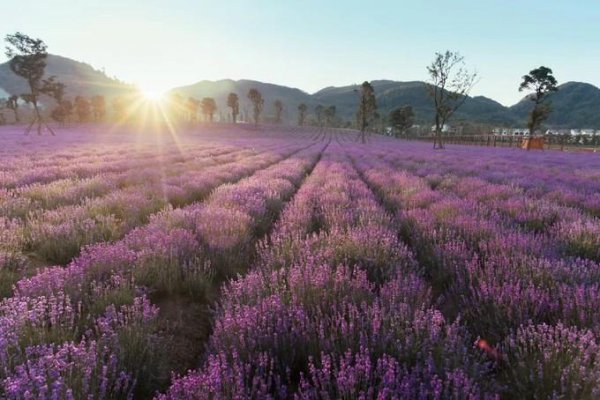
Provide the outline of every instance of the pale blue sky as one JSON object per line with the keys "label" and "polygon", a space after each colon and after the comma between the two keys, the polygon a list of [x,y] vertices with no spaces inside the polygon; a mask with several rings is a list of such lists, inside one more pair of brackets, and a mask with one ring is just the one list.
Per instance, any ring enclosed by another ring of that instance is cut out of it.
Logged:
{"label": "pale blue sky", "polygon": [[312,92],[329,85],[345,85],[374,79],[423,80],[427,78],[426,67],[435,52],[447,49],[461,51],[470,66],[479,72],[481,79],[472,94],[487,96],[510,106],[523,96],[517,90],[520,77],[534,67],[545,65],[552,67],[559,82],[575,80],[600,85],[600,0],[444,0],[380,1],[252,0],[212,1],[196,0],[146,1],[22,0],[0,8],[0,36],[18,30],[45,40],[50,52],[87,62],[98,68],[104,67],[107,73],[150,90],[161,90],[206,79],[247,78],[288,85]]}

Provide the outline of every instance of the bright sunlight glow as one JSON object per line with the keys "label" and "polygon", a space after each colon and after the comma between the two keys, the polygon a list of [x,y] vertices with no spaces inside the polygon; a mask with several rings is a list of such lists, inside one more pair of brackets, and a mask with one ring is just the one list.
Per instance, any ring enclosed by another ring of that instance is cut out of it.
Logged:
{"label": "bright sunlight glow", "polygon": [[166,91],[155,88],[147,87],[139,87],[139,90],[144,99],[152,101],[160,101],[164,96]]}

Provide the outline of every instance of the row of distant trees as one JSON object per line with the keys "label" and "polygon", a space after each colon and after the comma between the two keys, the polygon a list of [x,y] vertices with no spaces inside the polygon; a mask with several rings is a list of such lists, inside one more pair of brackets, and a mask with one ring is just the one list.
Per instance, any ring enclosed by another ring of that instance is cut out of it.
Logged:
{"label": "row of distant trees", "polygon": [[[11,70],[27,82],[28,91],[19,96],[13,95],[0,103],[0,123],[5,122],[2,107],[11,110],[16,121],[19,121],[19,97],[33,108],[34,117],[27,129],[28,134],[35,124],[39,135],[44,126],[54,135],[52,128],[46,124],[39,106],[40,96],[46,96],[54,99],[56,105],[50,114],[55,121],[64,124],[75,114],[79,121],[102,120],[106,115],[106,100],[102,95],[89,98],[78,96],[72,101],[65,97],[65,85],[52,76],[44,78],[48,46],[40,39],[34,39],[21,32],[6,36],[6,52]],[[469,71],[465,66],[464,58],[457,52],[448,51],[436,54],[434,60],[427,68],[430,79],[427,88],[435,109],[435,125],[434,148],[444,148],[442,134],[443,128],[458,109],[464,104],[477,80],[477,73]],[[558,90],[556,81],[550,68],[543,66],[530,71],[523,79],[518,90],[531,92],[528,97],[534,104],[528,120],[529,131],[535,134],[550,114],[551,108],[547,100],[549,94]],[[356,117],[356,125],[360,130],[361,142],[366,142],[366,133],[372,131],[377,121],[384,121],[377,111],[375,89],[366,80],[357,91],[359,102]],[[212,122],[217,108],[215,99],[207,96],[201,100],[190,97],[185,102],[179,94],[172,94],[169,106],[176,116],[187,112],[189,120],[196,121],[199,109],[204,115],[206,120]],[[401,134],[413,125],[414,111],[408,105],[392,111],[388,117],[393,129]],[[259,123],[264,107],[265,101],[259,90],[252,88],[246,94],[252,105],[252,114],[255,125]],[[317,126],[332,125],[336,116],[336,107],[317,105],[314,110]],[[132,101],[130,97],[118,96],[112,100],[112,106],[118,119],[124,119],[132,112]],[[239,96],[235,93],[230,93],[227,99],[227,105],[230,109],[233,123],[237,121],[240,110]],[[303,103],[298,106],[298,125],[305,125],[309,107]],[[274,102],[275,122],[281,122],[284,106],[280,99]]]}
{"label": "row of distant trees", "polygon": [[[91,97],[77,96],[72,100],[64,96],[64,85],[61,85],[59,90],[52,96],[55,101],[55,106],[49,110],[49,118],[62,125],[72,121],[83,122],[97,122],[106,121],[109,107],[115,120],[126,119],[128,114],[133,114],[128,110],[136,108],[135,103],[142,101],[140,96],[124,95],[113,96],[109,106],[104,95],[96,95]],[[172,93],[164,102],[164,107],[169,109],[172,118],[185,120],[192,123],[198,122],[201,114],[204,121],[212,123],[218,110],[217,104],[214,98],[206,97],[199,99],[192,97],[185,98],[177,93]],[[317,126],[338,126],[340,122],[336,118],[336,106],[330,106],[316,105],[314,109],[314,120],[310,123]],[[260,123],[264,107],[264,99],[259,90],[253,88],[246,94],[252,105],[252,119],[256,124]],[[19,96],[13,95],[6,99],[0,99],[0,123],[6,123],[6,118],[2,112],[3,109],[11,110],[15,122],[20,123],[19,104]],[[232,123],[237,123],[240,113],[240,103],[238,94],[231,92],[227,98],[227,105]],[[273,104],[275,123],[281,123],[285,104],[280,100],[275,100]],[[308,106],[302,102],[298,107],[298,125],[307,125]]]}

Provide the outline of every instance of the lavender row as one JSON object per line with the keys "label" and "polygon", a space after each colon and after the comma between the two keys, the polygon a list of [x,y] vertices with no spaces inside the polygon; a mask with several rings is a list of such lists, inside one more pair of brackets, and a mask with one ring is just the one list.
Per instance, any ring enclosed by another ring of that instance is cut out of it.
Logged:
{"label": "lavender row", "polygon": [[391,168],[387,162],[352,151],[352,157],[366,180],[378,193],[387,206],[395,212],[401,234],[411,246],[433,287],[442,311],[449,316],[459,315],[469,330],[483,339],[478,344],[498,365],[495,378],[506,396],[545,398],[556,395],[577,398],[593,397],[600,389],[600,365],[593,354],[597,351],[600,322],[599,265],[593,261],[554,258],[555,251],[534,235],[506,229],[501,224],[502,219],[489,214],[485,219],[473,203],[448,193],[432,190],[427,180]]}
{"label": "lavender row", "polygon": [[[42,161],[30,160],[29,157],[21,156],[6,161],[6,165],[1,168],[0,187],[5,190],[18,188],[34,184],[44,184],[63,179],[78,179],[91,177],[100,173],[115,172],[122,172],[138,166],[143,167],[155,163],[162,157],[171,157],[175,159],[182,156],[181,148],[171,147],[161,155],[154,146],[145,145],[140,148],[123,147],[122,151],[111,150],[97,154],[88,154],[87,149],[81,149],[82,154],[65,153],[63,157],[55,154]],[[193,151],[213,147],[204,144],[191,146],[189,150]]]}
{"label": "lavender row", "polygon": [[175,380],[168,392],[158,399],[269,398],[279,399],[390,398],[495,398],[494,391],[475,382],[476,377],[483,381],[489,366],[473,352],[471,341],[457,323],[447,323],[440,312],[431,307],[430,288],[419,276],[417,266],[404,245],[397,240],[391,219],[340,152],[340,148],[332,144],[305,184],[286,208],[269,241],[263,243],[255,270],[233,282],[225,289],[209,345],[209,355],[203,367]]}
{"label": "lavender row", "polygon": [[[243,260],[251,256],[253,239],[261,234],[286,199],[290,197],[317,160],[320,148],[312,147],[233,185],[224,185],[215,190],[205,203],[160,213],[154,217],[148,226],[134,230],[118,243],[91,246],[66,269],[50,269],[35,277],[18,283],[16,296],[3,302],[3,336],[13,340],[4,345],[5,371],[4,386],[9,398],[22,396],[25,388],[35,395],[41,394],[45,387],[64,387],[68,389],[85,386],[85,376],[72,380],[71,370],[49,376],[39,375],[37,370],[23,374],[21,365],[13,365],[15,359],[27,360],[27,364],[38,364],[41,360],[29,348],[52,342],[59,351],[44,356],[44,364],[48,359],[60,361],[65,340],[82,340],[81,344],[107,342],[104,331],[113,332],[118,339],[126,331],[126,342],[117,340],[112,361],[99,351],[83,360],[73,361],[90,370],[90,362],[99,363],[103,369],[122,371],[106,378],[106,387],[123,387],[120,376],[127,376],[128,393],[144,393],[160,371],[159,367],[172,353],[168,334],[156,332],[156,321],[170,317],[158,314],[156,307],[149,305],[141,293],[160,299],[164,293],[179,294],[198,301],[207,296],[211,286],[243,268]],[[84,394],[97,398],[112,398],[113,394],[99,395],[92,386]],[[137,310],[132,316],[118,317],[116,310],[132,308]],[[132,347],[131,334],[137,341],[137,347]],[[73,381],[60,386],[66,376]],[[144,321],[131,328],[132,321]],[[137,358],[140,351],[149,357]]]}
{"label": "lavender row", "polygon": [[[156,195],[163,195],[172,202],[175,195],[179,198],[177,204],[184,204],[199,200],[209,194],[212,189],[222,184],[235,181],[288,156],[299,149],[298,145],[291,145],[276,152],[268,152],[237,160],[235,156],[230,163],[204,169],[203,174],[186,173],[179,177],[172,177],[170,184],[162,185],[158,193],[148,193],[131,190],[115,193],[77,207],[69,207],[48,212],[45,216],[56,217],[45,222],[40,218],[27,226],[29,237],[25,238],[17,233],[24,231],[15,221],[0,220],[4,225],[3,235],[0,239],[3,246],[0,250],[0,272],[3,276],[2,294],[5,295],[19,274],[28,264],[28,259],[24,257],[21,249],[35,249],[37,253],[57,262],[66,262],[76,255],[84,245],[96,242],[117,239],[134,227],[144,223],[151,214],[163,208],[167,203]],[[168,197],[164,190],[171,188],[172,195]]]}
{"label": "lavender row", "polygon": [[596,217],[600,216],[600,158],[592,154],[567,154],[552,152],[538,154],[534,153],[525,153],[515,150],[500,149],[496,150],[482,149],[476,152],[454,146],[449,152],[441,154],[430,151],[421,144],[389,145],[380,148],[382,156],[392,159],[398,167],[422,177],[429,176],[437,176],[439,180],[447,174],[462,177],[473,177],[493,183],[507,185],[524,193],[535,201],[542,200],[564,206],[579,208]]}
{"label": "lavender row", "polygon": [[[486,219],[494,220],[512,230],[523,230],[540,235],[532,239],[544,243],[546,248],[554,250],[558,256],[572,256],[600,261],[600,220],[583,212],[578,208],[558,204],[550,194],[534,196],[530,193],[524,193],[522,189],[513,185],[490,183],[478,177],[461,177],[451,174],[441,175],[437,173],[421,177],[441,197],[451,198],[453,195],[471,204],[469,208]],[[395,169],[403,169],[404,162],[387,154],[381,158],[386,161]],[[585,195],[589,200],[588,204],[592,210],[593,196]],[[600,200],[600,193],[595,193],[596,197]]]}
{"label": "lavender row", "polygon": [[79,203],[83,200],[102,196],[114,191],[144,184],[148,179],[151,183],[167,176],[173,176],[188,170],[196,170],[219,163],[221,159],[227,160],[228,155],[243,150],[232,147],[224,147],[220,149],[208,148],[194,151],[185,155],[177,154],[156,159],[147,159],[142,163],[131,163],[127,169],[117,172],[101,172],[89,178],[63,179],[56,180],[45,184],[37,183],[7,190],[0,190],[0,213],[6,218],[13,218],[24,219],[32,211],[38,213],[42,210],[46,210]]}

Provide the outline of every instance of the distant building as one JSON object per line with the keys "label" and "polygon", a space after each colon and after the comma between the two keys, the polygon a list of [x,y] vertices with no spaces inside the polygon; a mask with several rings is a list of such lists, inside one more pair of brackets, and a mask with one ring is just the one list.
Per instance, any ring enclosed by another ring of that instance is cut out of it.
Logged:
{"label": "distant building", "polygon": [[[460,126],[456,126],[454,127],[450,125],[446,124],[444,124],[441,131],[442,133],[453,134],[461,134],[464,127]],[[435,124],[431,128],[431,132],[435,132],[436,128]]]}
{"label": "distant building", "polygon": [[496,135],[507,136],[529,136],[529,129],[525,128],[493,128],[492,133]]}

